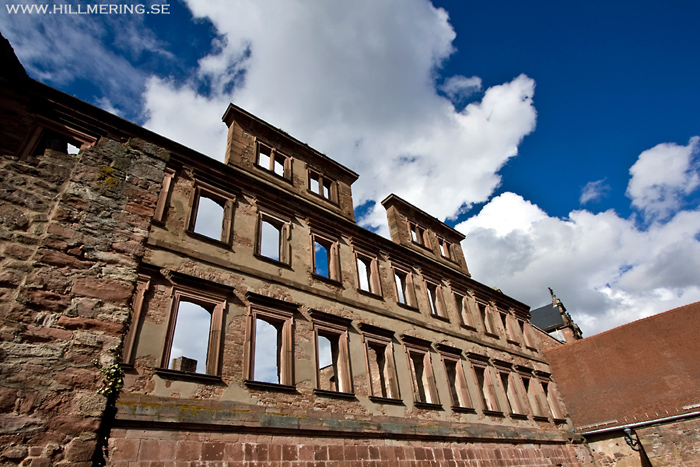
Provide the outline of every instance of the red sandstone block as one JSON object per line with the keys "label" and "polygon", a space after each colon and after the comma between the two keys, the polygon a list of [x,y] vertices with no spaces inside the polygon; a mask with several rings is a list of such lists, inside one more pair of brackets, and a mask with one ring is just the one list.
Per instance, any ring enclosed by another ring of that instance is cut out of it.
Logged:
{"label": "red sandstone block", "polygon": [[311,445],[300,445],[299,448],[298,455],[298,459],[301,461],[313,461],[314,457],[314,447]]}
{"label": "red sandstone block", "polygon": [[133,285],[119,280],[104,278],[100,279],[92,278],[80,278],[75,280],[72,289],[73,294],[78,295],[102,299],[100,300],[122,304],[127,304],[132,295],[133,291]]}
{"label": "red sandstone block", "polygon": [[111,454],[112,458],[121,460],[126,461],[133,460],[137,460],[139,450],[140,440],[130,439],[115,439],[114,441],[113,448]]}
{"label": "red sandstone block", "polygon": [[323,461],[328,460],[328,456],[327,447],[325,446],[314,445],[314,460],[317,461]]}
{"label": "red sandstone block", "polygon": [[369,446],[369,453],[370,459],[375,460],[381,459],[380,455],[380,451],[378,447],[376,446]]}
{"label": "red sandstone block", "polygon": [[138,459],[144,461],[163,461],[168,460],[170,461],[175,460],[174,458],[176,451],[176,443],[173,441],[167,441],[159,440],[145,439],[141,441]]}
{"label": "red sandstone block", "polygon": [[[299,459],[299,446],[295,445],[286,444],[282,446],[282,455],[281,459],[285,461],[294,461]],[[278,460],[274,459],[270,458],[270,460]],[[309,460],[311,459],[306,459]]]}
{"label": "red sandstone block", "polygon": [[229,462],[233,461],[237,461],[239,462],[244,460],[243,444],[236,442],[226,443],[224,454],[224,460]]}
{"label": "red sandstone block", "polygon": [[328,459],[332,461],[340,461],[344,460],[344,447],[342,446],[334,445],[328,447]]}
{"label": "red sandstone block", "polygon": [[178,461],[192,461],[199,460],[201,456],[202,443],[194,441],[179,441],[177,442],[175,459]]}
{"label": "red sandstone block", "polygon": [[201,459],[204,461],[214,461],[223,460],[224,456],[225,444],[220,442],[207,442],[202,444],[202,448]]}
{"label": "red sandstone block", "polygon": [[357,454],[357,458],[360,460],[369,460],[370,458],[369,451],[369,447],[367,446],[357,446],[356,448]]}
{"label": "red sandstone block", "polygon": [[101,331],[113,334],[120,334],[124,328],[123,324],[87,318],[81,318],[79,317],[73,318],[63,315],[58,318],[57,324],[67,329],[77,329]]}

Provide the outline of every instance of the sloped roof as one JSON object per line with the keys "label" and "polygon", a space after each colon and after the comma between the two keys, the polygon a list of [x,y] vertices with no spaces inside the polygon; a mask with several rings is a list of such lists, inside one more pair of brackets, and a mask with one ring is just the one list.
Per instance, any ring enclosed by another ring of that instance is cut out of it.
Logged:
{"label": "sloped roof", "polygon": [[564,322],[559,308],[550,303],[547,305],[543,306],[531,311],[531,321],[534,325],[547,332],[549,332],[556,329],[564,324]]}
{"label": "sloped roof", "polygon": [[544,352],[551,365],[551,370],[574,424],[580,432],[656,419],[700,410],[700,301],[613,329],[575,342],[549,349]]}

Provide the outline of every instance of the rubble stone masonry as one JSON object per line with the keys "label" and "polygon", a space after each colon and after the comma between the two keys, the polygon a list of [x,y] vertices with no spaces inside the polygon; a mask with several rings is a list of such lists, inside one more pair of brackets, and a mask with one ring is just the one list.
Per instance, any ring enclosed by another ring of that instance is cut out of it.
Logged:
{"label": "rubble stone masonry", "polygon": [[96,392],[105,383],[93,360],[104,368],[114,364],[130,311],[129,305],[137,277],[136,269],[143,252],[168,153],[137,139],[124,144],[103,137],[95,146],[72,155],[50,150],[36,160],[24,162],[8,155],[0,158],[0,349],[0,465],[58,465],[91,466],[99,442],[99,429],[108,398]]}

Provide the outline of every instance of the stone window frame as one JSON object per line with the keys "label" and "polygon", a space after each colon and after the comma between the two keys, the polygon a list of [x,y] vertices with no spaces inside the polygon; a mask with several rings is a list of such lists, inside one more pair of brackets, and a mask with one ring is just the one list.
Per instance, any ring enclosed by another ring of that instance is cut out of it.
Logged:
{"label": "stone window frame", "polygon": [[502,325],[504,333],[503,335],[508,343],[516,345],[520,345],[516,332],[513,327],[513,313],[511,308],[507,311],[501,309],[496,309],[500,319],[500,324]]}
{"label": "stone window frame", "polygon": [[[488,357],[470,352],[467,352],[467,358],[470,368],[470,374],[477,390],[482,411],[484,415],[500,417],[504,416],[499,403],[494,380],[489,359]],[[478,375],[480,371],[483,381],[480,381]]]}
{"label": "stone window frame", "polygon": [[[216,243],[226,247],[230,247],[233,239],[233,214],[236,196],[202,181],[196,179],[190,202],[189,218],[186,231],[188,235],[203,240]],[[222,220],[221,234],[219,239],[195,232],[195,229],[200,200],[203,197],[208,198],[221,206],[223,211]]]}
{"label": "stone window frame", "polygon": [[[245,296],[248,301],[244,348],[243,377],[245,385],[251,388],[289,392],[296,392],[295,379],[294,338],[294,317],[298,310],[298,305],[296,304],[254,293],[248,291]],[[267,322],[272,322],[281,325],[281,337],[277,355],[279,383],[264,382],[255,380],[255,360],[256,324],[258,317]]]}
{"label": "stone window frame", "polygon": [[549,408],[543,405],[542,395],[539,392],[539,384],[532,368],[519,365],[515,365],[515,369],[522,388],[522,395],[528,409],[534,420],[539,421],[548,421],[547,413]]}
{"label": "stone window frame", "polygon": [[476,332],[477,330],[474,314],[474,308],[476,307],[476,303],[473,292],[470,291],[466,292],[453,288],[452,291],[452,296],[455,303],[455,308],[460,321],[460,326],[465,329]]}
{"label": "stone window frame", "polygon": [[[437,344],[437,350],[443,363],[451,398],[452,405],[451,407],[453,412],[476,413],[465,373],[464,362],[462,355],[462,350],[442,344]],[[448,365],[454,364],[455,381],[451,381]]]}
{"label": "stone window frame", "polygon": [[[383,296],[379,270],[379,262],[377,256],[369,254],[365,251],[353,248],[354,252],[357,283],[357,289],[359,293],[366,294],[375,297],[380,298]],[[368,281],[369,290],[361,289],[360,270],[357,263],[361,261],[364,263],[368,272],[367,283]],[[367,267],[367,263],[369,263],[369,267]]]}
{"label": "stone window frame", "polygon": [[523,406],[523,398],[521,393],[521,389],[516,378],[516,374],[513,368],[513,364],[504,361],[496,360],[494,363],[494,367],[498,376],[498,384],[502,394],[506,403],[506,407],[510,410],[509,417],[516,419],[528,419],[528,414],[527,406]]}
{"label": "stone window frame", "polygon": [[[338,238],[328,234],[319,232],[317,229],[312,228],[310,232],[310,250],[312,255],[311,266],[311,273],[314,278],[318,279],[338,285],[341,285],[342,272],[340,264],[340,242]],[[315,244],[317,243],[327,249],[328,257],[328,277],[324,276],[316,272],[316,261]]]}
{"label": "stone window frame", "polygon": [[[280,178],[291,182],[292,178],[292,158],[271,145],[261,141],[256,138],[255,143],[255,160],[254,165],[268,173]],[[261,153],[266,154],[269,158],[269,164],[267,167],[261,165],[260,156]],[[282,174],[275,171],[275,162],[279,162],[282,167]]]}
{"label": "stone window frame", "polygon": [[92,146],[96,143],[98,138],[71,127],[40,116],[38,116],[29,134],[29,137],[25,139],[17,154],[18,159],[22,161],[26,161],[35,156],[35,153],[39,145],[48,134],[52,133],[65,139],[66,144],[70,144],[81,149]]}
{"label": "stone window frame", "polygon": [[551,415],[554,422],[558,424],[567,422],[561,405],[558,400],[558,391],[554,382],[551,378],[551,374],[536,370],[533,372],[537,381],[537,386],[543,401],[548,409],[549,415]]}
{"label": "stone window frame", "polygon": [[[369,400],[376,403],[388,404],[403,405],[401,397],[397,371],[394,356],[394,345],[393,347],[394,332],[365,323],[360,323],[359,327],[362,335],[366,366],[369,385]],[[380,379],[384,381],[384,385],[378,388],[373,385],[372,368],[370,360],[370,347],[383,349],[383,355],[385,364],[384,373]]]}
{"label": "stone window frame", "polygon": [[[337,205],[339,202],[338,189],[338,185],[337,181],[318,170],[307,166],[307,191],[312,194],[332,203]],[[312,180],[316,181],[318,185],[318,191],[314,191],[312,188]],[[325,193],[324,188],[328,188],[328,197]]]}
{"label": "stone window frame", "polygon": [[444,237],[437,236],[438,249],[441,257],[445,259],[450,261],[454,261],[454,254],[452,248],[452,243],[443,238]]}
{"label": "stone window frame", "polygon": [[532,325],[528,321],[517,319],[518,323],[520,332],[523,337],[522,341],[526,348],[532,351],[537,352],[538,350],[534,342],[535,341],[532,335]]}
{"label": "stone window frame", "polygon": [[[419,311],[415,290],[414,279],[414,275],[410,268],[401,266],[396,264],[392,264],[392,276],[394,287],[394,291],[396,294],[396,303],[400,306],[408,309],[412,311]],[[405,283],[405,288],[399,294],[399,285],[397,279],[403,277],[402,283]],[[400,299],[402,293],[404,299],[403,303]]]}
{"label": "stone window frame", "polygon": [[140,328],[144,309],[145,297],[149,291],[151,286],[151,276],[146,274],[139,274],[137,279],[136,286],[132,301],[132,313],[128,330],[124,340],[122,352],[122,361],[124,366],[131,366],[134,364],[136,343]]}
{"label": "stone window frame", "polygon": [[450,321],[447,313],[447,308],[444,299],[443,287],[441,283],[432,279],[424,277],[423,280],[426,300],[427,300],[430,312],[430,316],[437,319],[449,322]]}
{"label": "stone window frame", "polygon": [[[273,213],[266,209],[258,209],[257,227],[254,256],[261,260],[289,268],[291,265],[291,234],[292,226],[291,219]],[[263,222],[269,223],[279,231],[279,259],[277,260],[263,255],[261,251],[262,247],[262,230]]]}
{"label": "stone window frame", "polygon": [[[204,291],[196,285],[173,284],[170,291],[170,307],[166,339],[158,373],[165,375],[191,375],[196,377],[209,376],[220,378],[221,374],[222,353],[224,342],[224,316],[228,305],[228,301],[225,295],[215,292]],[[191,373],[170,369],[170,358],[180,302],[184,299],[202,307],[211,313],[210,330],[209,334],[206,367],[206,373]]]}
{"label": "stone window frame", "polygon": [[494,305],[484,300],[478,299],[480,298],[475,298],[476,306],[479,313],[479,317],[484,330],[485,335],[498,339],[500,338],[499,333],[498,335],[497,327],[494,322],[492,314],[493,313],[492,308]]}
{"label": "stone window frame", "polygon": [[156,206],[152,222],[157,225],[163,225],[166,218],[175,177],[176,171],[170,168],[165,168],[163,179]]}
{"label": "stone window frame", "polygon": [[[323,395],[337,397],[354,398],[353,382],[349,350],[349,331],[352,320],[338,316],[322,312],[315,310],[311,310],[310,313],[314,336],[315,374],[315,393]],[[322,389],[320,382],[320,361],[318,339],[319,335],[331,336],[336,339],[337,344],[336,365],[335,375],[338,382],[335,390]]]}
{"label": "stone window frame", "polygon": [[[423,409],[441,410],[442,407],[437,389],[434,373],[432,366],[431,349],[431,342],[411,336],[405,335],[401,335],[412,385],[412,390],[414,398],[414,406]],[[422,378],[418,378],[416,366],[416,361],[420,361],[422,365]]]}
{"label": "stone window frame", "polygon": [[429,231],[416,222],[407,219],[407,224],[409,233],[409,237],[412,243],[426,249],[431,249],[431,244],[429,236]]}

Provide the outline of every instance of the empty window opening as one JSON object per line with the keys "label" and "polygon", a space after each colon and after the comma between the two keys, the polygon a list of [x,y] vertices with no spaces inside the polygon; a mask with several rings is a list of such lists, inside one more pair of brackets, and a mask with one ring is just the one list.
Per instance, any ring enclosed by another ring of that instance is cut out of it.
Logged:
{"label": "empty window opening", "polygon": [[437,286],[428,282],[427,286],[427,290],[429,302],[431,313],[431,315],[435,316],[439,316],[438,310],[437,293]]}
{"label": "empty window opening", "polygon": [[439,243],[440,251],[442,256],[449,259],[451,258],[450,251],[450,243],[446,241],[443,239],[439,239]]}
{"label": "empty window opening", "polygon": [[485,333],[495,335],[493,324],[490,319],[490,314],[486,305],[479,302],[478,307],[479,311],[484,327]]}
{"label": "empty window opening", "polygon": [[358,256],[357,261],[357,266],[359,282],[359,288],[364,291],[371,292],[371,263],[364,259]]}
{"label": "empty window opening", "polygon": [[258,158],[257,162],[260,167],[283,177],[285,176],[285,168],[287,157],[264,145],[258,144]]}
{"label": "empty window opening", "polygon": [[216,201],[210,198],[204,196],[200,196],[198,202],[195,223],[193,230],[194,232],[220,241],[222,237],[222,228],[224,220],[224,207]]}
{"label": "empty window opening", "polygon": [[366,346],[369,370],[370,382],[372,396],[384,398],[397,399],[399,397],[394,366],[389,346],[385,344],[377,342],[368,342]]}
{"label": "empty window opening", "polygon": [[255,324],[255,346],[254,357],[253,380],[257,381],[277,384],[281,384],[280,364],[281,354],[283,323],[279,322],[269,322],[261,318],[257,318]]}
{"label": "empty window opening", "polygon": [[334,182],[322,174],[311,170],[309,170],[309,191],[331,201],[335,201],[335,197],[333,188]]}
{"label": "empty window opening", "polygon": [[541,381],[541,385],[543,392],[545,400],[549,405],[550,411],[554,419],[563,419],[563,415],[556,400],[555,396],[552,391],[550,391],[549,383],[545,381]]}
{"label": "empty window opening", "polygon": [[472,315],[471,302],[465,302],[465,296],[455,293],[454,298],[456,306],[458,313],[463,325],[474,329],[474,320]]}
{"label": "empty window opening", "polygon": [[395,279],[398,297],[398,301],[399,303],[408,305],[407,298],[407,275],[399,272],[395,272]]}
{"label": "empty window opening", "polygon": [[315,193],[319,193],[319,182],[318,175],[313,173],[309,175],[309,179],[310,189],[312,191]]}
{"label": "empty window opening", "polygon": [[261,222],[260,249],[260,254],[265,257],[278,261],[281,260],[280,254],[281,246],[281,226],[273,224],[273,223],[264,219]]}
{"label": "empty window opening", "polygon": [[502,323],[503,328],[505,337],[506,336],[507,338],[508,336],[507,316],[507,315],[499,312],[498,314]]}
{"label": "empty window opening", "polygon": [[330,391],[338,391],[338,346],[337,337],[326,336],[319,333],[318,338],[318,361],[319,383],[319,389]]}
{"label": "empty window opening", "polygon": [[511,412],[517,414],[523,414],[524,412],[519,401],[517,392],[515,384],[511,384],[512,382],[510,373],[501,372],[500,377],[502,385],[506,398],[508,404]]}
{"label": "empty window opening", "polygon": [[530,378],[525,376],[521,376],[522,380],[525,391],[529,404],[533,411],[533,415],[541,417],[544,417],[546,413],[542,406],[541,401],[537,394],[536,387],[534,383],[532,383]]}
{"label": "empty window opening", "polygon": [[264,146],[260,146],[258,157],[258,165],[270,171],[271,161],[271,149]]}
{"label": "empty window opening", "polygon": [[316,240],[314,243],[314,270],[315,274],[325,277],[330,278],[330,246],[324,244]]}
{"label": "empty window opening", "polygon": [[527,347],[531,349],[535,349],[535,347],[530,336],[530,333],[528,327],[524,321],[519,321],[519,325],[521,333],[523,337],[523,341]]}
{"label": "empty window opening", "polygon": [[171,348],[169,369],[197,373],[206,373],[211,323],[211,312],[194,302],[180,301],[178,306],[174,333]]}
{"label": "empty window opening", "polygon": [[471,407],[471,402],[463,373],[461,361],[444,358],[445,367],[451,394],[453,406],[458,407]]}
{"label": "empty window opening", "polygon": [[478,386],[481,396],[481,401],[485,410],[494,411],[500,411],[500,407],[498,404],[493,384],[488,373],[488,369],[484,367],[475,366],[474,369]]}
{"label": "empty window opening", "polygon": [[432,404],[439,404],[438,397],[431,364],[430,353],[427,349],[418,349],[411,347],[406,348],[412,379],[412,384],[414,392],[415,401],[418,402]]}

